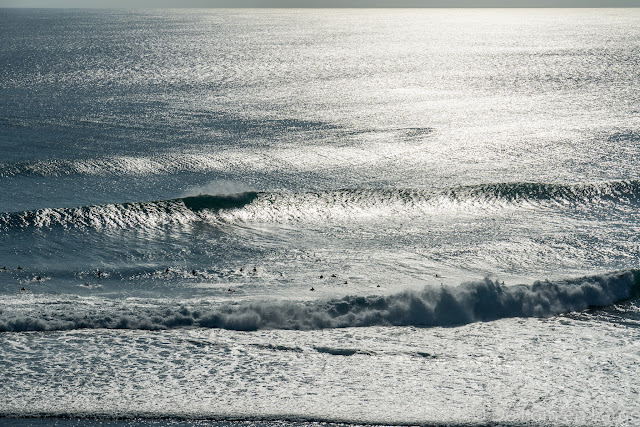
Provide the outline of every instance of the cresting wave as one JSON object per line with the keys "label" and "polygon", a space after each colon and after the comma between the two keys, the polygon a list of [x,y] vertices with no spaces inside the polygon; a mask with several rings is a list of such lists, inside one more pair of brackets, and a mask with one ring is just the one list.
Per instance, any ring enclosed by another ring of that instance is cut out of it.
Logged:
{"label": "cresting wave", "polygon": [[595,307],[605,307],[624,300],[640,296],[640,269],[559,281],[540,281],[530,285],[506,286],[489,279],[464,283],[458,286],[427,286],[419,291],[407,291],[386,296],[350,296],[338,299],[307,302],[291,301],[240,302],[226,305],[197,304],[188,306],[166,303],[113,301],[97,304],[95,300],[83,302],[78,300],[33,303],[25,312],[25,304],[21,301],[0,305],[0,332],[68,330],[87,328],[141,329],[150,330],[184,327],[198,327],[250,331],[262,329],[282,329],[305,330],[332,328],[378,326],[451,326],[511,317],[545,317]]}
{"label": "cresting wave", "polygon": [[582,206],[613,205],[626,205],[640,203],[640,181],[615,181],[609,182],[570,185],[537,183],[499,183],[460,187],[444,190],[402,189],[348,189],[319,192],[296,193],[278,192],[249,192],[221,195],[203,195],[160,201],[101,205],[63,209],[54,208],[7,214],[0,214],[0,229],[53,227],[60,226],[67,228],[127,228],[132,227],[153,228],[166,225],[187,224],[195,221],[222,222],[277,222],[359,218],[419,214],[436,211],[474,208],[487,209],[522,205],[535,206],[578,205]]}

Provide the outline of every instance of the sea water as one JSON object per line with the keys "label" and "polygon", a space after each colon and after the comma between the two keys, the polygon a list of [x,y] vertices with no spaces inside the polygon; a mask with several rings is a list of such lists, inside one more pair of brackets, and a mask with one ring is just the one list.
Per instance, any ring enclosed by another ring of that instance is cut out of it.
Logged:
{"label": "sea water", "polygon": [[640,217],[640,12],[634,9],[554,10],[36,10],[0,9],[0,417],[2,425],[242,425],[294,423],[624,425],[640,424],[638,365],[640,361]]}

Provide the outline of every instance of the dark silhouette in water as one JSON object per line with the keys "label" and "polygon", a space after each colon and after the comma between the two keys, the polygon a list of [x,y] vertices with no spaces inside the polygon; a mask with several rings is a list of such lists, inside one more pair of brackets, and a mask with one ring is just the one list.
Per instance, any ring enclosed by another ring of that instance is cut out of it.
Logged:
{"label": "dark silhouette in water", "polygon": [[313,287],[309,290],[311,291],[315,291],[314,287]]}
{"label": "dark silhouette in water", "polygon": [[4,271],[8,270],[7,269],[6,266],[3,266],[2,269]]}
{"label": "dark silhouette in water", "polygon": [[192,270],[192,272],[191,272],[194,277],[196,274],[196,270]]}
{"label": "dark silhouette in water", "polygon": [[23,286],[20,290],[20,292],[26,292],[27,291]]}
{"label": "dark silhouette in water", "polygon": [[18,265],[17,270],[23,270],[23,269],[20,265],[19,267]]}

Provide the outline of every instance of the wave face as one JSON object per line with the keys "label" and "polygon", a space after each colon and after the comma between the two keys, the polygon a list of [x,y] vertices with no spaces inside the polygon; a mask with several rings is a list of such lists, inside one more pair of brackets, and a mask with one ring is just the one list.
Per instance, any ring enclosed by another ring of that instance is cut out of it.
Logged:
{"label": "wave face", "polygon": [[150,330],[192,326],[247,331],[263,329],[287,329],[300,330],[376,326],[411,326],[424,327],[460,325],[481,321],[489,321],[511,317],[546,317],[594,307],[604,307],[639,295],[640,271],[634,270],[554,282],[538,281],[531,285],[506,286],[489,279],[464,283],[458,286],[427,286],[419,291],[407,291],[386,296],[351,296],[327,301],[299,302],[243,302],[216,307],[206,305],[182,306],[140,304],[134,306],[115,303],[97,304],[93,301],[83,304],[77,301],[36,304],[36,308],[26,313],[7,306],[0,311],[0,332],[67,330],[87,328],[144,329]]}
{"label": "wave face", "polygon": [[407,215],[418,215],[443,210],[488,209],[525,204],[545,206],[595,206],[605,204],[628,205],[640,201],[640,181],[617,181],[590,184],[570,185],[535,183],[503,183],[469,186],[440,191],[413,189],[348,189],[332,191],[300,193],[270,192],[247,192],[224,195],[201,195],[161,201],[102,205],[63,209],[45,209],[0,215],[0,227],[5,229],[33,227],[37,228],[61,226],[67,228],[121,228],[136,227],[151,228],[175,224],[185,224],[196,221],[223,222],[279,222]]}
{"label": "wave face", "polygon": [[255,200],[258,196],[258,193],[254,192],[245,192],[243,193],[224,195],[206,195],[192,196],[181,199],[181,200],[188,209],[197,212],[205,210],[215,210],[241,208]]}

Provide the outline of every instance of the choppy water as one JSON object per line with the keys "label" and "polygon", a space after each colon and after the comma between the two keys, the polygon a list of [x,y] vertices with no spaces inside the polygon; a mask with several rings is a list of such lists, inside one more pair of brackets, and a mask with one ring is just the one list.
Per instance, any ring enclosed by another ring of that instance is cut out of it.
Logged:
{"label": "choppy water", "polygon": [[634,9],[564,10],[0,10],[0,396],[0,425],[189,425],[329,422],[403,424],[474,424],[633,425],[640,422],[637,370],[640,354],[640,219],[640,91],[640,13]]}

